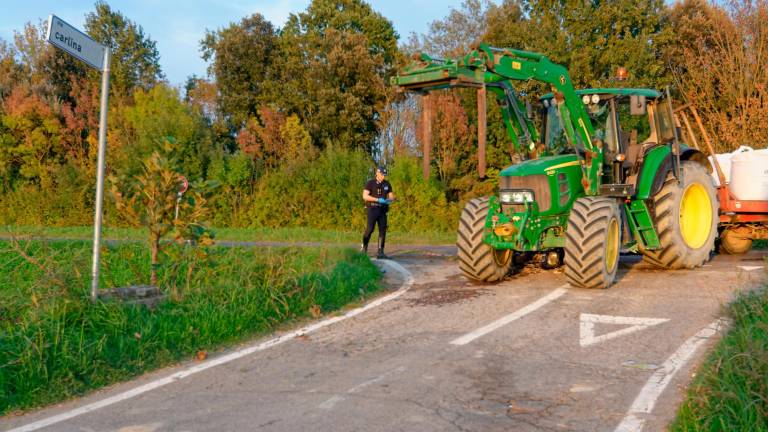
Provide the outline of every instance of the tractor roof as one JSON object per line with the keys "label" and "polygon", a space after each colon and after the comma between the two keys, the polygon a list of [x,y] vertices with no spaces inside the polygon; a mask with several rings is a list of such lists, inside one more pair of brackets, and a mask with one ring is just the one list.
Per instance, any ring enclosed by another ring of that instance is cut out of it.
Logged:
{"label": "tractor roof", "polygon": [[[600,94],[606,94],[628,96],[636,95],[643,96],[650,98],[657,98],[662,96],[662,93],[654,89],[640,88],[595,88],[593,89],[582,89],[576,90],[577,95],[581,96],[585,95]],[[542,100],[550,99],[554,96],[551,92],[541,97]]]}

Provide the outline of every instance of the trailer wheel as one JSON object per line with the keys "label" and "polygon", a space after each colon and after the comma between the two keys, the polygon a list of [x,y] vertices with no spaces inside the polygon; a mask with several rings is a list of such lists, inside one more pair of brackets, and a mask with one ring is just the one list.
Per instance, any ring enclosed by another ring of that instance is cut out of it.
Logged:
{"label": "trailer wheel", "polygon": [[577,199],[574,203],[568,218],[565,243],[565,275],[572,286],[583,288],[608,288],[613,282],[617,272],[621,242],[621,219],[617,200],[609,198],[589,196]]}
{"label": "trailer wheel", "polygon": [[738,227],[733,228],[726,228],[721,232],[720,239],[720,251],[727,254],[737,255],[746,253],[751,249],[753,240],[747,236],[749,233],[747,229]]}
{"label": "trailer wheel", "polygon": [[656,228],[661,245],[659,250],[646,250],[640,247],[645,261],[658,267],[670,269],[695,268],[707,262],[713,249],[717,232],[718,214],[718,203],[711,178],[703,166],[693,161],[683,161],[681,165],[682,181],[679,185],[672,172],[668,173],[665,182],[659,192],[653,197]]}
{"label": "trailer wheel", "polygon": [[501,280],[510,270],[514,255],[512,250],[497,250],[483,242],[483,234],[489,207],[489,197],[483,197],[470,200],[463,210],[459,222],[457,237],[457,242],[459,266],[464,275],[471,280],[477,282],[495,282]]}

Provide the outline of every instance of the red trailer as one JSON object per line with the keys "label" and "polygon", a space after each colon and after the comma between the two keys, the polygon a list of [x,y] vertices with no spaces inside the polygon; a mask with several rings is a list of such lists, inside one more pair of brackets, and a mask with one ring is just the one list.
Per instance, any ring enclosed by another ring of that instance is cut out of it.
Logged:
{"label": "red trailer", "polygon": [[768,239],[768,201],[749,201],[739,200],[734,197],[729,189],[728,184],[722,185],[718,188],[718,196],[720,204],[720,222],[719,226],[721,251],[731,254],[739,254],[746,253],[751,247],[754,239]]}
{"label": "red trailer", "polygon": [[[675,119],[677,127],[681,129],[688,143],[699,149],[697,135],[703,140],[707,151],[711,157],[719,182],[718,192],[719,204],[719,235],[720,251],[729,254],[743,254],[750,250],[754,240],[763,239],[768,239],[768,201],[756,201],[740,200],[733,196],[716,156],[711,140],[702,122],[694,105],[686,104],[675,110]],[[690,113],[698,129],[698,135],[694,130],[688,118]]]}

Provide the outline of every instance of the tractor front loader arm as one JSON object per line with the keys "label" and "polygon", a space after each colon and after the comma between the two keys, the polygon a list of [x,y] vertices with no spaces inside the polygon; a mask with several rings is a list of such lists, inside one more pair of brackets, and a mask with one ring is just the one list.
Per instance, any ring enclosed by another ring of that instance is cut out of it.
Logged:
{"label": "tractor front loader arm", "polygon": [[392,79],[392,83],[405,90],[422,92],[455,87],[478,87],[487,86],[498,97],[502,96],[508,101],[506,109],[502,103],[505,121],[510,136],[517,149],[521,143],[528,144],[538,138],[532,121],[520,113],[521,106],[509,83],[515,80],[536,80],[550,85],[554,93],[554,99],[563,122],[566,138],[581,160],[584,174],[582,182],[587,195],[598,195],[604,157],[602,142],[596,139],[592,123],[580,98],[576,93],[567,70],[541,54],[513,49],[498,49],[482,43],[477,48],[463,56],[452,59],[434,59],[425,54],[419,54],[413,63]]}

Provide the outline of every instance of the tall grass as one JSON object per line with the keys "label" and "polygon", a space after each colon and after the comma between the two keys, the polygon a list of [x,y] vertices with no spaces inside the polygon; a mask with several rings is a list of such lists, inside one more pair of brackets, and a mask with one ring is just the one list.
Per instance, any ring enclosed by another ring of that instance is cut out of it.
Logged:
{"label": "tall grass", "polygon": [[[358,244],[361,240],[364,225],[357,226],[349,224],[346,230],[322,229],[303,227],[258,228],[233,228],[215,227],[216,238],[223,241],[268,242],[312,242],[332,244]],[[390,223],[387,236],[389,245],[440,244],[453,244],[456,239],[455,231],[411,231],[411,227]],[[4,228],[0,227],[0,238],[11,233],[23,234],[28,236],[32,236],[73,239],[91,239],[93,234],[93,227],[87,226],[53,227],[35,226],[12,226]],[[108,226],[103,228],[103,234],[106,239],[125,240],[143,240],[147,238],[146,230],[137,228],[121,228]]]}
{"label": "tall grass", "polygon": [[[33,242],[0,242],[0,414],[62,400],[179,360],[198,352],[215,349],[223,344],[272,330],[286,322],[334,310],[364,298],[377,290],[380,273],[367,258],[350,250],[327,248],[301,250],[293,248],[273,249],[211,248],[205,257],[182,246],[174,250],[176,261],[167,260],[161,271],[161,285],[169,296],[153,310],[140,306],[109,302],[88,302],[90,244],[85,242]],[[141,244],[125,244],[110,247],[104,252],[102,286],[125,286],[142,282],[148,273],[148,256]]]}
{"label": "tall grass", "polygon": [[768,431],[768,290],[764,289],[758,292],[751,292],[742,296],[729,306],[729,314],[733,321],[732,327],[709,356],[688,393],[686,400],[680,409],[671,430],[676,431]]}

